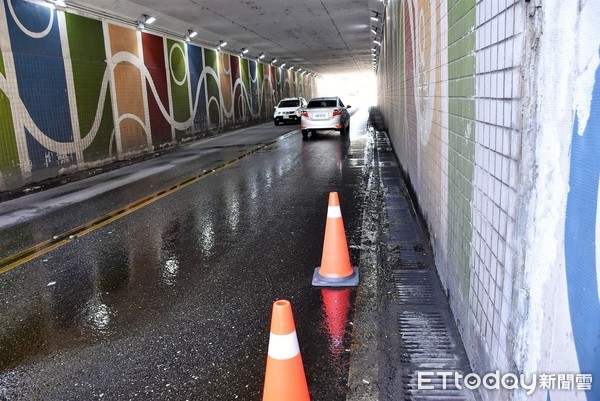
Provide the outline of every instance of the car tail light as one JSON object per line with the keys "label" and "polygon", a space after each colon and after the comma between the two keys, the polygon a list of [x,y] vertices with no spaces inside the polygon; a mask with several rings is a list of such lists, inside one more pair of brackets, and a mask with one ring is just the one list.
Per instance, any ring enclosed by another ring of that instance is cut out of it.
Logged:
{"label": "car tail light", "polygon": [[341,110],[337,109],[334,109],[333,112],[333,116],[340,115],[341,115]]}
{"label": "car tail light", "polygon": [[309,117],[308,112],[307,111],[303,111],[302,114],[303,117]]}

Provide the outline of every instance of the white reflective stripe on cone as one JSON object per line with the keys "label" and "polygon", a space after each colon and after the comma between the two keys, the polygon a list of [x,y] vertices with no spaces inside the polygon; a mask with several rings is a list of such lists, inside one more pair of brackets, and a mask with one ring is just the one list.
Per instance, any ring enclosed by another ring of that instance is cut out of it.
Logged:
{"label": "white reflective stripe on cone", "polygon": [[290,359],[294,357],[300,353],[299,347],[296,334],[296,330],[291,333],[286,335],[281,335],[270,333],[268,353],[269,356],[275,359],[282,360]]}
{"label": "white reflective stripe on cone", "polygon": [[340,206],[330,206],[329,205],[328,210],[327,218],[337,218],[342,217],[341,212]]}

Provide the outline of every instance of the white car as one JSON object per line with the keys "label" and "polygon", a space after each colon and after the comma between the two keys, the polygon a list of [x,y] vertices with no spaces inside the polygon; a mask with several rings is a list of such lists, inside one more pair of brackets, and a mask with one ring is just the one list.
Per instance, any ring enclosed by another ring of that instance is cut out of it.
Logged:
{"label": "white car", "polygon": [[276,125],[283,123],[291,122],[298,123],[300,120],[302,109],[306,107],[307,103],[305,99],[301,97],[295,98],[288,98],[282,99],[276,107],[273,117],[274,123]]}
{"label": "white car", "polygon": [[345,106],[339,97],[321,97],[311,99],[302,113],[301,122],[302,135],[306,138],[310,131],[314,132],[318,130],[335,130],[339,131],[341,135],[345,135],[349,133],[350,129],[350,116],[348,110],[351,106]]}

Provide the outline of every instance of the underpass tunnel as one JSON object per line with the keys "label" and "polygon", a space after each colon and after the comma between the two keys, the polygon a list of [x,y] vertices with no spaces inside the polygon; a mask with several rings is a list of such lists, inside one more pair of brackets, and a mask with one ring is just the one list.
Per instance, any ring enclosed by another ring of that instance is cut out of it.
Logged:
{"label": "underpass tunnel", "polygon": [[[600,400],[600,343],[600,220],[598,191],[600,179],[600,28],[594,22],[600,12],[600,1],[554,2],[547,0],[277,0],[230,1],[144,0],[3,0],[0,10],[0,286],[5,328],[0,330],[0,399],[11,399],[7,391],[16,363],[45,344],[44,332],[81,321],[102,340],[112,338],[110,293],[140,282],[151,289],[155,276],[166,286],[192,277],[180,267],[191,261],[220,259],[214,239],[227,222],[232,234],[261,235],[240,226],[240,209],[254,215],[261,206],[240,206],[295,172],[291,165],[299,162],[307,172],[298,181],[345,184],[353,202],[365,201],[378,183],[378,198],[352,206],[351,210],[377,206],[382,221],[375,244],[382,257],[381,274],[372,277],[382,292],[370,306],[394,322],[373,323],[390,337],[374,347],[388,380],[369,382],[353,364],[376,365],[360,359],[362,348],[346,360],[346,348],[353,348],[362,331],[344,326],[349,316],[368,323],[364,293],[324,291],[314,296],[320,306],[340,375],[348,377],[342,391],[349,399],[427,399],[442,396],[487,400]],[[15,260],[30,261],[19,252],[49,241],[68,241],[70,237],[52,239],[51,230],[64,233],[109,213],[170,188],[190,185],[246,162],[252,154],[267,165],[269,151],[279,164],[246,183],[241,178],[215,200],[206,198],[216,214],[198,214],[199,205],[179,201],[192,209],[185,218],[174,217],[160,232],[127,243],[128,233],[110,231],[110,253],[95,249],[94,263],[59,273],[44,270],[32,280],[16,275]],[[274,109],[281,99],[338,96],[352,109],[350,136],[334,144],[331,132],[292,143],[300,127],[290,124],[273,130]],[[419,370],[435,376],[446,368],[483,378],[487,373],[515,374],[516,383],[428,394],[418,380]],[[74,183],[82,200],[43,199],[44,191]],[[36,213],[54,213],[68,207],[78,218],[27,220]],[[120,170],[130,187],[114,183],[88,180]],[[373,167],[378,179],[361,179],[354,168]],[[199,252],[182,261],[179,257],[180,241]],[[197,235],[200,246],[179,237],[181,230]],[[71,309],[70,301],[87,305],[75,314],[56,312]],[[367,252],[359,234],[351,252]],[[66,290],[60,282],[67,277],[81,286]],[[352,227],[368,227],[367,219],[356,215]],[[434,359],[449,361],[436,369],[424,367]],[[63,332],[50,343],[66,343],[71,333]],[[327,148],[336,163],[324,159],[317,147]],[[308,160],[325,165],[321,171],[308,170]],[[304,199],[294,199],[297,210],[309,209]],[[146,258],[160,270],[144,272]],[[537,386],[530,394],[520,375]],[[106,203],[84,206],[94,196]],[[154,300],[158,311],[168,310],[161,300]],[[151,257],[144,253],[147,243],[155,248]],[[181,293],[175,304],[189,306]],[[122,197],[117,203],[108,195],[119,192]],[[23,297],[10,292],[24,287]]]}

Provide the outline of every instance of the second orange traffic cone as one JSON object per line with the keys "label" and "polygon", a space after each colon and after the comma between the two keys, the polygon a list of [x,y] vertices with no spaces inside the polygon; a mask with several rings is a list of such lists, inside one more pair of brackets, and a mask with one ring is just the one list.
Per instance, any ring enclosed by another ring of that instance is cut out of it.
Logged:
{"label": "second orange traffic cone", "polygon": [[286,300],[278,300],[273,305],[272,317],[263,396],[263,401],[310,401],[308,389],[300,352],[290,302]]}
{"label": "second orange traffic cone", "polygon": [[339,287],[352,287],[358,285],[359,278],[358,269],[350,265],[350,259],[338,196],[337,192],[330,192],[323,250],[321,264],[321,266],[315,269],[312,281],[312,286]]}

